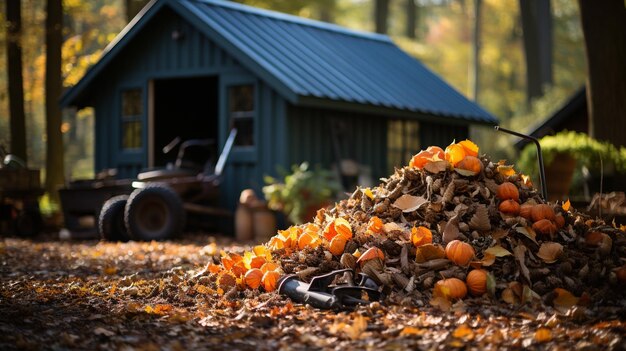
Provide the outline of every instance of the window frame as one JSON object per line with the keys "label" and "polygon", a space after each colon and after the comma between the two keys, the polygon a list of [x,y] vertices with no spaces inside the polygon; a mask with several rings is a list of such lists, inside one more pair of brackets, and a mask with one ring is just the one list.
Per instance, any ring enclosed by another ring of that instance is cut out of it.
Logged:
{"label": "window frame", "polygon": [[230,74],[221,76],[219,81],[221,95],[219,108],[220,112],[220,140],[219,147],[220,153],[230,132],[231,127],[230,112],[230,99],[229,92],[231,87],[242,85],[252,85],[253,89],[253,135],[254,145],[244,146],[233,145],[229,158],[234,162],[255,163],[258,158],[258,150],[260,143],[260,133],[259,116],[262,108],[260,98],[260,94],[258,80],[250,74],[239,73],[237,74]]}
{"label": "window frame", "polygon": [[[418,152],[421,146],[420,130],[421,126],[418,120],[408,119],[390,118],[387,122],[387,165],[388,171],[393,172],[394,167],[398,167],[400,165],[408,164],[412,155]],[[400,137],[399,146],[392,145],[391,141],[392,133],[394,138]],[[399,122],[399,128],[393,125]],[[411,144],[410,140],[415,140],[415,142]],[[408,124],[414,124],[411,126]]]}
{"label": "window frame", "polygon": [[[119,139],[117,143],[119,150],[123,153],[142,153],[146,146],[146,142],[144,135],[146,131],[144,118],[146,111],[145,90],[142,86],[135,85],[124,86],[119,89],[119,106],[117,115],[119,123]],[[127,123],[138,123],[140,128],[139,137],[139,147],[124,147],[124,128]],[[124,110],[124,94],[130,91],[138,91],[140,100],[139,103],[141,109],[138,114],[126,116]]]}

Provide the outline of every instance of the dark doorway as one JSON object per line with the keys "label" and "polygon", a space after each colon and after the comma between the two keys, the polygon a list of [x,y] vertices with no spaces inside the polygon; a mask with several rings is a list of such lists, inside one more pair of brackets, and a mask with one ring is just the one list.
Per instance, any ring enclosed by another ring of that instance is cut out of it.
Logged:
{"label": "dark doorway", "polygon": [[154,151],[154,167],[162,167],[175,161],[178,148],[174,148],[170,153],[164,154],[162,149],[178,136],[182,142],[193,139],[210,139],[214,141],[216,146],[218,127],[218,77],[200,77],[196,78],[185,78],[154,80],[154,130]]}

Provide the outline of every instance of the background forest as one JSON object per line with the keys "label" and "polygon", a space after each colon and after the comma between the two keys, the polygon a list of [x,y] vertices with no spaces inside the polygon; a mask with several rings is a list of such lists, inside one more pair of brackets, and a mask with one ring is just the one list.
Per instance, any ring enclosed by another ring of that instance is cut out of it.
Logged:
{"label": "background forest", "polygon": [[[520,7],[529,1],[507,0],[329,0],[318,1],[242,0],[245,4],[331,22],[359,30],[388,33],[396,43],[440,75],[462,93],[480,104],[500,119],[502,125],[523,132],[546,116],[583,85],[585,80],[585,65],[584,42],[576,0],[553,0],[539,12],[545,25],[535,33],[535,42],[545,43],[548,49],[540,65],[527,65],[522,17]],[[103,49],[147,0],[63,0],[62,78],[64,87],[72,86],[80,79],[88,67],[97,61]],[[29,166],[43,169],[45,165],[45,104],[44,100],[45,64],[45,1],[22,0],[22,52],[28,159]],[[66,180],[93,176],[93,124],[92,111],[86,109],[79,111],[63,111],[62,131],[65,142]],[[6,30],[0,32],[0,143],[8,147],[10,143],[6,53]],[[513,157],[512,139],[502,136],[494,137],[490,128],[477,128],[472,131],[473,137],[486,152],[498,157]],[[7,27],[6,15],[3,11],[0,15],[0,26]]]}

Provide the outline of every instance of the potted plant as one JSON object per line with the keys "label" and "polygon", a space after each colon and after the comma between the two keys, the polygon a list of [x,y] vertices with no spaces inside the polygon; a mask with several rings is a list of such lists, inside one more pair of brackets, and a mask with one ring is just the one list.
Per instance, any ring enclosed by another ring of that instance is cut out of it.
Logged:
{"label": "potted plant", "polygon": [[[563,131],[551,136],[547,136],[540,139],[546,177],[546,183],[550,200],[559,200],[569,196],[570,188],[573,182],[579,189],[584,181],[581,169],[586,168],[591,175],[599,175],[602,168],[604,176],[626,172],[626,149],[622,147],[619,151],[615,146],[607,142],[601,142],[584,134],[571,131]],[[520,170],[535,176],[538,174],[538,166],[536,154],[536,148],[534,144],[529,144],[522,151],[517,165]]]}
{"label": "potted plant", "polygon": [[263,188],[263,192],[268,203],[269,208],[283,212],[292,223],[302,223],[311,219],[319,208],[327,206],[335,197],[340,190],[340,186],[331,172],[327,170],[317,167],[313,170],[309,169],[309,164],[305,162],[299,165],[293,165],[291,173],[282,172],[283,179],[281,181],[269,176],[264,177],[267,185]]}

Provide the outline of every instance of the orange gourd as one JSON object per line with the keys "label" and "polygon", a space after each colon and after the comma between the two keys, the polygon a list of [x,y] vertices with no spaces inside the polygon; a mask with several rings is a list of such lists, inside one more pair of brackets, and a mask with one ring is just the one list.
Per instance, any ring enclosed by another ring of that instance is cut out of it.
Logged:
{"label": "orange gourd", "polygon": [[585,243],[590,246],[599,246],[603,240],[604,234],[604,233],[595,231],[597,232],[590,232],[585,235]]}
{"label": "orange gourd", "polygon": [[338,235],[333,238],[329,244],[329,250],[333,255],[337,256],[341,255],[344,251],[347,240],[342,235]]}
{"label": "orange gourd", "polygon": [[542,234],[551,236],[556,233],[557,229],[556,225],[551,221],[547,219],[542,219],[538,221],[537,221],[532,225],[532,229],[536,232]]}
{"label": "orange gourd", "polygon": [[516,216],[520,213],[520,206],[518,202],[509,199],[509,200],[502,201],[499,206],[499,211],[507,215]]}
{"label": "orange gourd", "polygon": [[450,278],[437,281],[435,285],[435,290],[444,296],[451,299],[460,299],[464,298],[467,294],[467,287],[465,283],[461,280],[457,278]]}
{"label": "orange gourd", "polygon": [[500,184],[497,191],[497,197],[501,200],[513,200],[517,202],[519,202],[519,191],[517,187],[517,186],[512,183],[508,182],[503,182],[505,183]]}
{"label": "orange gourd", "polygon": [[474,269],[468,273],[466,279],[466,283],[469,290],[472,295],[477,296],[481,296],[486,292],[487,288],[487,271],[480,269]]}
{"label": "orange gourd", "polygon": [[252,289],[256,289],[260,286],[263,275],[263,273],[260,269],[256,268],[252,268],[245,274],[244,279],[246,285]]}
{"label": "orange gourd", "polygon": [[565,225],[565,219],[563,215],[559,214],[557,214],[554,221],[557,227],[557,229],[560,229],[564,227]]}
{"label": "orange gourd", "polygon": [[458,265],[463,266],[467,266],[472,259],[473,259],[475,255],[475,251],[473,247],[469,244],[458,240],[453,240],[447,244],[445,249],[446,257],[451,261]]}
{"label": "orange gourd", "polygon": [[533,205],[529,204],[521,204],[520,207],[519,215],[524,218],[528,220],[531,220],[531,213]]}
{"label": "orange gourd", "polygon": [[275,290],[277,286],[277,282],[280,277],[280,274],[276,271],[268,271],[264,275],[263,274],[262,281],[265,291],[269,292]]}
{"label": "orange gourd", "polygon": [[465,156],[455,167],[459,169],[462,169],[473,172],[477,174],[481,172],[483,166],[482,162],[476,157],[474,156]]}
{"label": "orange gourd", "polygon": [[539,220],[546,219],[552,221],[555,219],[555,213],[553,209],[550,205],[544,204],[539,204],[532,207],[531,212],[531,217],[534,222],[541,221]]}

